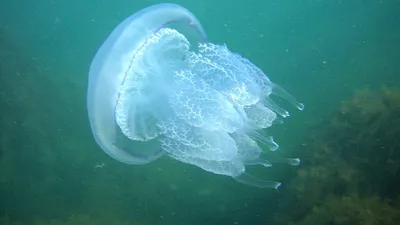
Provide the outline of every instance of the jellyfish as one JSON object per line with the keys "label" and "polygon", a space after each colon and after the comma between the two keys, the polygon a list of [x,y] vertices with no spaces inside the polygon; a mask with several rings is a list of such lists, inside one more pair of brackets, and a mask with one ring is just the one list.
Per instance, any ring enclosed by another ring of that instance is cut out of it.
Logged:
{"label": "jellyfish", "polygon": [[91,129],[95,140],[102,150],[115,159],[121,162],[134,165],[141,165],[149,163],[163,156],[167,156],[184,163],[193,165],[212,173],[231,177],[244,184],[263,188],[268,187],[277,189],[281,183],[260,179],[246,172],[246,167],[257,165],[269,168],[275,163],[286,163],[297,166],[301,161],[297,158],[271,159],[263,149],[276,151],[279,147],[272,137],[266,135],[266,130],[276,123],[289,116],[289,112],[279,106],[272,100],[271,96],[277,96],[288,101],[298,109],[303,110],[304,106],[285,90],[273,82],[251,61],[232,51],[225,45],[210,43],[198,19],[188,10],[181,6],[169,3],[162,3],[147,7],[128,17],[115,28],[98,50],[90,66],[87,96],[87,108]]}

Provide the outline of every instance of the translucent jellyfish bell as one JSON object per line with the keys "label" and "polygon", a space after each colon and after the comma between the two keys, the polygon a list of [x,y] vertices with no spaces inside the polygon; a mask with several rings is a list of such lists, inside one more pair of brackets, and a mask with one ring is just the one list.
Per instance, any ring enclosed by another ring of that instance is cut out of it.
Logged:
{"label": "translucent jellyfish bell", "polygon": [[87,102],[91,128],[96,141],[107,154],[119,161],[130,164],[143,164],[151,162],[165,154],[179,161],[197,166],[212,173],[229,176],[240,182],[253,186],[278,188],[281,183],[261,180],[246,173],[246,166],[255,165],[270,167],[276,162],[298,165],[300,159],[271,159],[263,152],[262,147],[275,151],[279,147],[270,136],[264,136],[264,131],[278,121],[278,116],[285,118],[290,114],[274,103],[269,97],[272,93],[287,100],[301,110],[304,106],[278,85],[272,83],[262,71],[247,59],[229,50],[227,46],[207,42],[205,33],[197,19],[186,8],[173,4],[158,4],[144,9],[126,19],[114,30],[100,48],[93,61],[90,69]]}
{"label": "translucent jellyfish bell", "polygon": [[[121,128],[117,126],[116,115],[116,109],[120,98],[128,96],[121,96],[121,87],[127,79],[132,69],[141,69],[139,68],[132,68],[132,61],[139,55],[144,47],[149,41],[149,36],[155,33],[161,28],[175,25],[188,28],[186,30],[193,30],[192,34],[188,31],[193,36],[197,35],[199,39],[205,40],[206,36],[200,24],[194,15],[186,9],[174,4],[157,4],[144,9],[132,15],[119,24],[112,32],[99,49],[94,58],[90,67],[88,88],[87,95],[87,108],[91,127],[93,135],[98,145],[109,155],[119,161],[130,164],[145,164],[154,160],[162,156],[163,152],[159,147],[153,143],[143,146],[148,151],[139,151],[140,149],[130,146],[127,140],[119,140],[124,138],[121,134]],[[146,129],[146,109],[141,109],[136,107],[126,113],[137,114],[143,118],[133,119],[129,123],[142,123],[142,129]],[[150,139],[155,136],[150,126],[148,131],[136,131],[144,135],[143,140]],[[138,106],[142,104],[146,105],[145,99],[138,98],[134,100]]]}

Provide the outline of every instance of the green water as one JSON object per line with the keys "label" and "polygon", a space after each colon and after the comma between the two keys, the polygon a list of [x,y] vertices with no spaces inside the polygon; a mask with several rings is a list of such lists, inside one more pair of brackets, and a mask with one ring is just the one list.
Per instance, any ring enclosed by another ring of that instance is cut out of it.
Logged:
{"label": "green water", "polygon": [[[39,224],[52,224],[51,220],[63,221],[67,224],[105,224],[132,224],[160,225],[165,224],[185,225],[274,224],[277,206],[289,191],[284,187],[295,175],[296,168],[281,166],[267,170],[252,169],[261,176],[285,182],[279,192],[268,189],[259,189],[243,185],[228,177],[213,175],[195,167],[174,161],[165,157],[145,166],[129,166],[111,159],[97,146],[92,137],[86,113],[86,90],[89,66],[97,49],[115,26],[126,17],[142,8],[161,1],[47,0],[0,0],[0,149],[0,224],[32,224],[35,220]],[[283,124],[273,128],[272,132],[284,155],[295,154],[314,125],[320,125],[341,102],[351,97],[356,90],[368,87],[375,89],[383,85],[400,86],[400,27],[400,0],[306,1],[280,0],[263,1],[259,0],[182,0],[176,2],[193,12],[201,22],[211,42],[221,44],[226,43],[232,51],[237,52],[248,58],[268,74],[271,80],[285,88],[307,106],[302,113],[289,108],[292,116]]]}

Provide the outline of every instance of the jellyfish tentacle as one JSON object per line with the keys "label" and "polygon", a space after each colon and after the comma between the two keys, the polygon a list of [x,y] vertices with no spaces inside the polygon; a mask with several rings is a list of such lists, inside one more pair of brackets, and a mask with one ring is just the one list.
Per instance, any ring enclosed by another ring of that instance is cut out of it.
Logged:
{"label": "jellyfish tentacle", "polygon": [[288,111],[282,108],[276,104],[273,100],[268,97],[265,97],[262,102],[265,106],[266,107],[270,109],[278,114],[284,118],[289,117],[290,115]]}
{"label": "jellyfish tentacle", "polygon": [[232,177],[237,181],[250,186],[253,186],[261,188],[272,188],[277,190],[281,185],[281,182],[269,181],[262,180],[251,175],[245,172],[237,176]]}
{"label": "jellyfish tentacle", "polygon": [[255,158],[253,159],[244,159],[243,162],[245,165],[261,165],[267,168],[270,167],[272,167],[272,165],[269,161],[269,160],[264,159],[260,158]]}
{"label": "jellyfish tentacle", "polygon": [[276,157],[272,157],[263,152],[260,155],[260,159],[268,160],[271,163],[283,163],[288,164],[294,166],[298,166],[300,164],[301,160],[298,158],[286,158]]}
{"label": "jellyfish tentacle", "polygon": [[254,130],[249,130],[251,131],[248,131],[249,136],[250,136],[254,139],[258,141],[269,148],[272,151],[276,151],[279,147],[279,145],[274,141],[272,136],[265,136],[261,135],[258,131]]}
{"label": "jellyfish tentacle", "polygon": [[300,159],[298,158],[283,158],[279,159],[273,159],[271,160],[270,158],[270,162],[277,163],[284,163],[294,166],[298,166],[300,163]]}
{"label": "jellyfish tentacle", "polygon": [[276,84],[272,83],[271,82],[272,90],[272,94],[273,94],[284,99],[288,101],[298,109],[301,110],[305,109],[304,108],[304,104],[303,104],[298,101],[289,93],[283,88]]}

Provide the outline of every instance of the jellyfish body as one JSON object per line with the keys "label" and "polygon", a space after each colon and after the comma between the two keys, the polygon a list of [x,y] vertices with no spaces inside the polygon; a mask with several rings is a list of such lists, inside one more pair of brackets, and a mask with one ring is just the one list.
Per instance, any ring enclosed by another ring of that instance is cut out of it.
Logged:
{"label": "jellyfish body", "polygon": [[155,33],[159,29],[171,23],[183,23],[190,24],[190,27],[198,32],[200,36],[205,36],[203,29],[194,15],[187,10],[179,6],[172,4],[159,4],[144,9],[130,16],[117,26],[99,49],[94,58],[90,67],[88,88],[87,95],[87,107],[92,133],[98,145],[109,155],[119,161],[130,164],[144,164],[152,161],[163,155],[163,151],[152,145],[153,151],[140,153],[134,150],[131,151],[124,146],[119,141],[119,128],[116,124],[115,113],[116,106],[121,94],[121,88],[128,76],[127,72],[131,66],[131,62],[146,43],[149,36]]}
{"label": "jellyfish body", "polygon": [[[267,167],[272,165],[259,146],[263,145],[274,151],[278,149],[278,144],[270,137],[264,136],[264,130],[271,126],[278,117],[286,117],[290,114],[273,102],[268,96],[274,94],[291,102],[299,109],[303,110],[303,105],[283,89],[271,82],[261,70],[247,59],[229,50],[227,46],[207,42],[205,33],[197,19],[186,8],[173,4],[158,4],[144,9],[128,18],[117,27],[101,47],[95,57],[90,68],[87,104],[92,131],[96,141],[104,151],[117,160],[131,164],[144,164],[152,161],[165,154],[179,161],[197,166],[212,173],[229,176],[243,183],[259,187],[269,187],[278,188],[281,183],[261,180],[245,172],[246,165],[261,165]],[[185,24],[188,31],[193,31],[198,38],[195,42],[183,32],[173,27],[174,23]],[[299,165],[299,159],[280,160],[293,165]]]}

